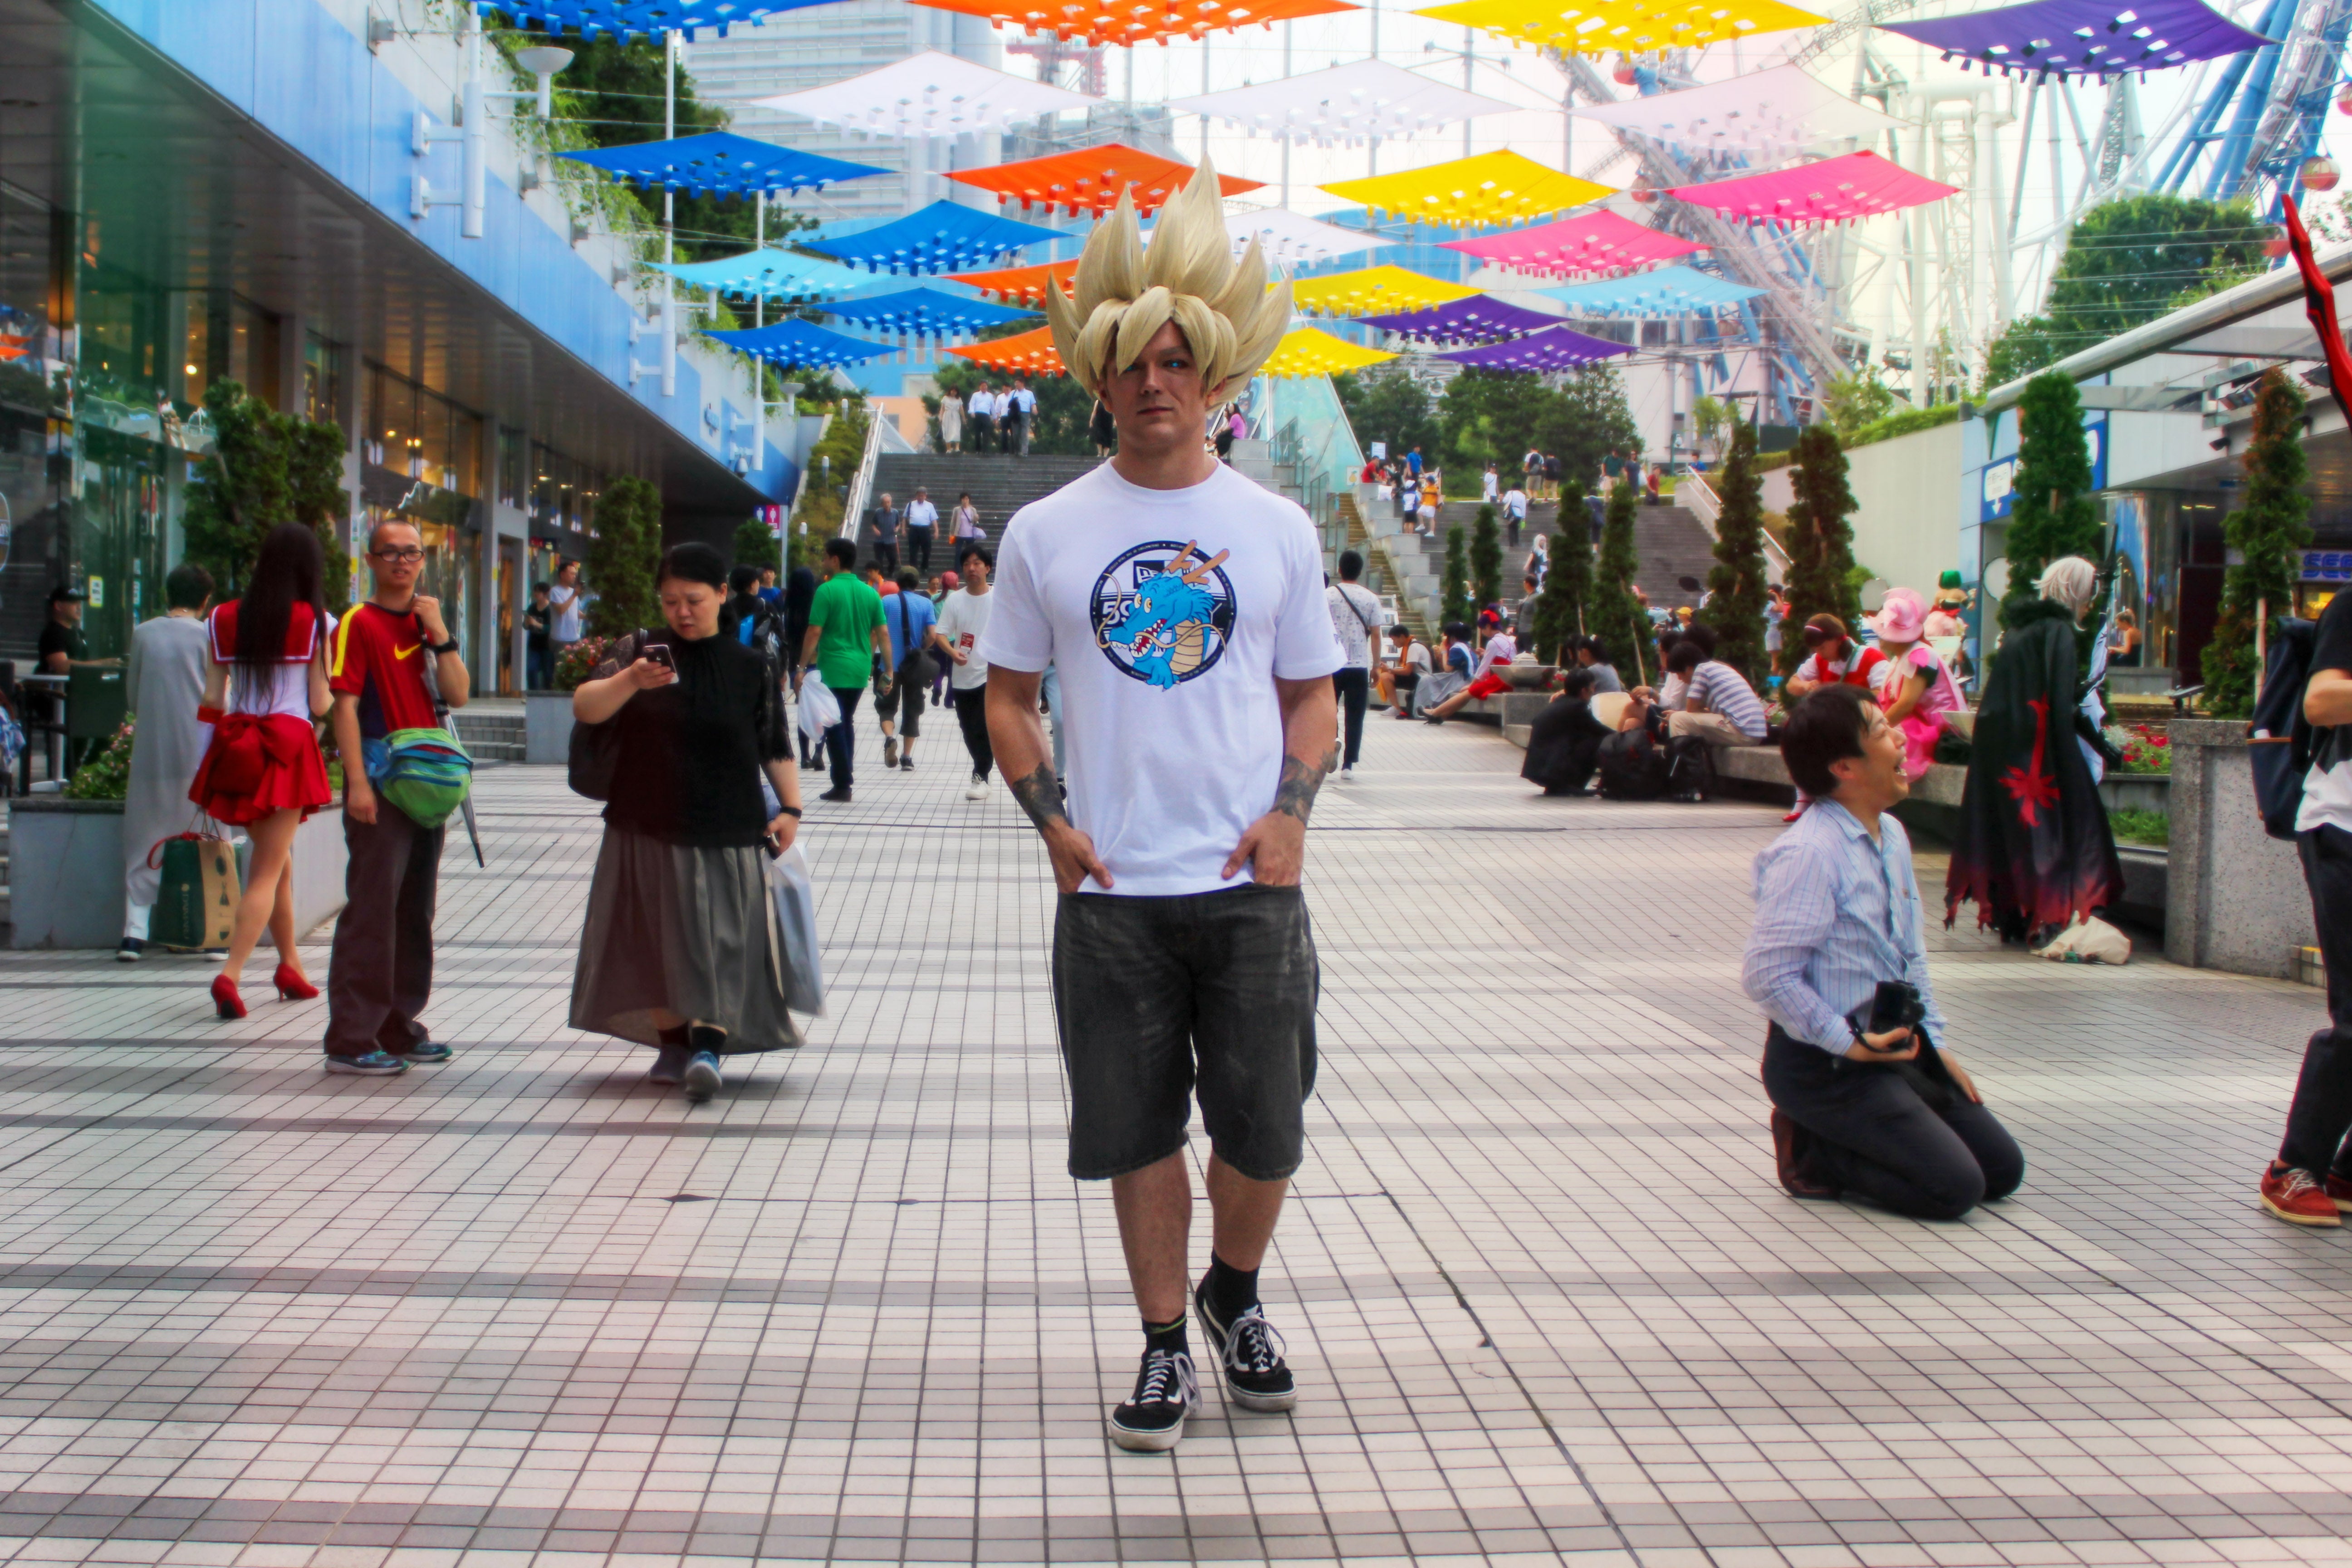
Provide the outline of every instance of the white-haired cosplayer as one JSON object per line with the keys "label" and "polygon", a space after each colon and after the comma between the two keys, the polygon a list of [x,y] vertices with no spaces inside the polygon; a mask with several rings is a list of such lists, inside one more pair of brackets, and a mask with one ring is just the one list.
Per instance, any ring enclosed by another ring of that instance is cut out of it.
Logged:
{"label": "white-haired cosplayer", "polygon": [[1160,327],[1172,320],[1182,332],[1199,367],[1204,397],[1213,405],[1224,400],[1230,388],[1246,381],[1275,351],[1287,326],[1293,303],[1288,281],[1268,289],[1266,267],[1255,237],[1237,263],[1224,226],[1219,181],[1212,163],[1204,159],[1181,191],[1163,205],[1148,247],[1143,241],[1130,191],[1123,192],[1115,210],[1089,237],[1075,276],[1075,298],[1048,279],[1044,303],[1057,351],[1068,373],[1090,395],[1102,396],[1104,381],[1135,362]]}

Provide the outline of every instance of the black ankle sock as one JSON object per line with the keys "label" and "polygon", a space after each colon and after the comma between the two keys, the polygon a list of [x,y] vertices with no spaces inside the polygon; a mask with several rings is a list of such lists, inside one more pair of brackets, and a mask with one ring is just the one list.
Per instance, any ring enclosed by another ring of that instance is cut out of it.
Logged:
{"label": "black ankle sock", "polygon": [[1163,1350],[1172,1353],[1190,1353],[1187,1331],[1187,1318],[1181,1315],[1171,1322],[1160,1326],[1146,1321],[1143,1325],[1147,1340],[1147,1350]]}
{"label": "black ankle sock", "polygon": [[1202,1286],[1209,1304],[1221,1321],[1229,1324],[1244,1312],[1259,1304],[1258,1269],[1242,1270],[1235,1268],[1213,1253],[1211,1268]]}
{"label": "black ankle sock", "polygon": [[688,1040],[688,1026],[681,1025],[675,1027],[657,1029],[657,1039],[662,1046],[685,1047]]}

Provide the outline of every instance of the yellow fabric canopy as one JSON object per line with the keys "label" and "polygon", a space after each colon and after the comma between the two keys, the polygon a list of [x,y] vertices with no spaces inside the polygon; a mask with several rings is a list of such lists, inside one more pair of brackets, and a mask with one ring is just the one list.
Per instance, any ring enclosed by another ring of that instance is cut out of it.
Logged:
{"label": "yellow fabric canopy", "polygon": [[1433,224],[1475,226],[1532,220],[1615,195],[1608,186],[1546,168],[1514,152],[1497,151],[1410,171],[1321,185],[1324,192],[1360,203],[1377,212]]}
{"label": "yellow fabric canopy", "polygon": [[1350,315],[1417,310],[1471,297],[1478,290],[1460,284],[1450,283],[1393,265],[1384,265],[1321,277],[1294,279],[1292,285],[1294,309],[1304,313]]}
{"label": "yellow fabric canopy", "polygon": [[1642,52],[1691,47],[1828,23],[1829,18],[1773,0],[1457,0],[1413,13],[1438,20],[1469,26],[1533,46],[1590,55],[1619,51]]}
{"label": "yellow fabric canopy", "polygon": [[1310,377],[1359,369],[1398,357],[1394,353],[1360,347],[1313,328],[1301,328],[1288,332],[1259,373],[1273,377]]}

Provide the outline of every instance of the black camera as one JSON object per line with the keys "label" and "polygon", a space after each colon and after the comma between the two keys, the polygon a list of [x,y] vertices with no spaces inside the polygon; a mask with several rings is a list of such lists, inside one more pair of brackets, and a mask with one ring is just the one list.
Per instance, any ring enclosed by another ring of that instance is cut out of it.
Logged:
{"label": "black camera", "polygon": [[1878,1035],[1893,1029],[1905,1028],[1918,1031],[1926,1016],[1926,1005],[1916,988],[1906,982],[1883,981],[1876,985],[1866,1028],[1868,1034]]}

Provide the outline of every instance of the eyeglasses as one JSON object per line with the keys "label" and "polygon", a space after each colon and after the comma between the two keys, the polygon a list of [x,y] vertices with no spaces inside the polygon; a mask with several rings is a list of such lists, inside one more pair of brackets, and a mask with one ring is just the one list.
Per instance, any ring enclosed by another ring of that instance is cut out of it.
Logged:
{"label": "eyeglasses", "polygon": [[387,549],[380,549],[372,552],[376,558],[389,563],[408,563],[420,562],[424,557],[424,551],[416,546]]}

